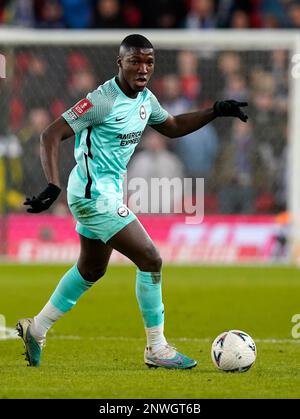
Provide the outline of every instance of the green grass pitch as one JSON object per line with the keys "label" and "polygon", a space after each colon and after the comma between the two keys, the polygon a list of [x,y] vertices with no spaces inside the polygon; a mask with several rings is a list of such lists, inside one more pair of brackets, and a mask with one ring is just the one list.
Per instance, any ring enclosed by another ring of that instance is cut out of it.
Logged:
{"label": "green grass pitch", "polygon": [[[300,398],[300,339],[292,338],[292,328],[296,326],[291,318],[300,311],[300,271],[292,268],[192,267],[165,267],[163,273],[163,289],[165,309],[165,332],[168,339],[179,350],[198,360],[198,366],[192,370],[184,371],[149,369],[143,364],[143,353],[145,344],[144,329],[135,297],[135,267],[111,267],[103,279],[81,298],[76,307],[57,323],[49,333],[40,368],[28,368],[22,356],[23,347],[20,339],[0,340],[0,398],[181,398]],[[5,316],[7,327],[14,327],[18,318],[34,316],[44,305],[67,266],[19,266],[1,265],[0,270],[0,313]],[[247,372],[240,374],[225,373],[217,370],[212,363],[210,356],[211,341],[222,331],[236,328],[248,332],[256,341],[258,352],[256,364]]]}

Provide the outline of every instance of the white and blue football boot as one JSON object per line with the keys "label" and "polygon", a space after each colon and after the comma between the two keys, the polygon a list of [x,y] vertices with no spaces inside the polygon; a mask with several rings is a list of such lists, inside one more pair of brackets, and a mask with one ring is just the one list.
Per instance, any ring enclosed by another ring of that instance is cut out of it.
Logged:
{"label": "white and blue football boot", "polygon": [[25,318],[19,320],[16,326],[16,331],[17,329],[18,334],[22,339],[24,343],[25,349],[25,359],[29,362],[28,366],[38,367],[40,366],[40,362],[42,349],[45,344],[45,339],[39,343],[37,340],[30,332],[30,326],[32,325],[33,319],[31,318]]}
{"label": "white and blue football boot", "polygon": [[161,367],[169,369],[189,369],[193,368],[197,365],[196,361],[180,353],[173,347],[168,344],[163,346],[159,350],[154,353],[150,347],[145,347],[144,358],[145,364],[149,367],[157,368]]}

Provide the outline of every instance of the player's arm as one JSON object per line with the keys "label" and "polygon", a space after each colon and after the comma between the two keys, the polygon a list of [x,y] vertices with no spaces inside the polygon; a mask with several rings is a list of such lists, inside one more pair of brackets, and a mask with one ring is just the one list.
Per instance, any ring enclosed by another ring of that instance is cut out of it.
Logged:
{"label": "player's arm", "polygon": [[212,108],[208,109],[179,115],[175,116],[169,115],[167,119],[161,124],[152,125],[152,127],[160,133],[170,138],[181,137],[199,129],[205,125],[213,120],[216,116]]}
{"label": "player's arm", "polygon": [[174,116],[169,115],[165,121],[159,124],[152,125],[153,128],[165,136],[172,138],[181,137],[199,129],[219,116],[230,116],[237,117],[245,123],[249,117],[239,108],[247,106],[247,102],[240,102],[233,100],[227,100],[225,101],[217,101],[212,108],[207,109]]}
{"label": "player's arm", "polygon": [[86,128],[102,121],[104,112],[103,114],[97,105],[101,93],[96,90],[87,95],[87,97],[82,99],[65,112],[42,132],[40,141],[41,145],[40,152],[41,162],[48,184],[47,188],[36,197],[28,198],[24,204],[30,206],[26,212],[37,213],[48,209],[57,198],[60,192],[59,167],[59,150],[61,141],[74,135],[74,133],[79,133]]}
{"label": "player's arm", "polygon": [[70,137],[74,135],[74,132],[70,126],[63,117],[60,117],[52,123],[41,133],[40,140],[40,154],[41,162],[46,178],[48,182],[57,186],[60,187],[59,170],[59,150],[61,141]]}
{"label": "player's arm", "polygon": [[45,190],[40,193],[37,197],[27,198],[24,204],[29,206],[26,212],[35,213],[39,213],[49,208],[59,195],[61,190],[59,176],[59,150],[61,141],[74,135],[74,132],[70,126],[65,120],[64,118],[60,117],[52,123],[41,133],[40,140],[40,154],[41,162],[48,184]]}

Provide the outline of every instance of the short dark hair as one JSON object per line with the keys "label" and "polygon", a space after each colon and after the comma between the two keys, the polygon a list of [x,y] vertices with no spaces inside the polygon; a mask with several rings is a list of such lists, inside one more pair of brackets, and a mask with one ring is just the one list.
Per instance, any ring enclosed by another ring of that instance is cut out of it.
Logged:
{"label": "short dark hair", "polygon": [[152,44],[147,38],[142,35],[138,34],[132,34],[124,38],[119,47],[123,47],[127,49],[134,48],[149,48],[153,49],[153,45]]}

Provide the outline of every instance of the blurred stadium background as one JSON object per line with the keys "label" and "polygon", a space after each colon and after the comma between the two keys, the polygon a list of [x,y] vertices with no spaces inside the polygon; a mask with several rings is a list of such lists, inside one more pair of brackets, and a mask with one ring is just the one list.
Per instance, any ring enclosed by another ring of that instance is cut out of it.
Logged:
{"label": "blurred stadium background", "polygon": [[[36,194],[44,188],[45,181],[39,158],[39,134],[51,121],[93,89],[116,73],[115,60],[120,42],[127,33],[139,32],[149,37],[156,47],[157,59],[155,73],[150,87],[170,114],[176,114],[211,105],[217,100],[228,98],[249,102],[249,121],[246,125],[232,118],[220,118],[198,132],[177,140],[165,140],[153,131],[147,131],[129,166],[128,178],[139,176],[148,180],[152,177],[205,177],[204,222],[198,225],[186,225],[184,219],[185,215],[141,214],[140,219],[160,248],[165,262],[194,263],[289,263],[298,254],[291,251],[291,219],[298,207],[295,154],[298,129],[295,105],[298,86],[296,77],[291,77],[292,58],[299,42],[296,29],[300,27],[300,2],[285,0],[250,0],[246,1],[224,0],[153,0],[149,2],[134,0],[1,0],[0,5],[0,52],[6,59],[6,79],[1,79],[0,150],[0,254],[2,259],[18,262],[73,262],[79,251],[73,220],[69,213],[64,192],[48,213],[36,216],[26,215],[22,204],[25,197]],[[64,191],[69,173],[74,164],[72,139],[62,143],[61,174]],[[116,253],[112,259],[117,262],[126,261]]]}

